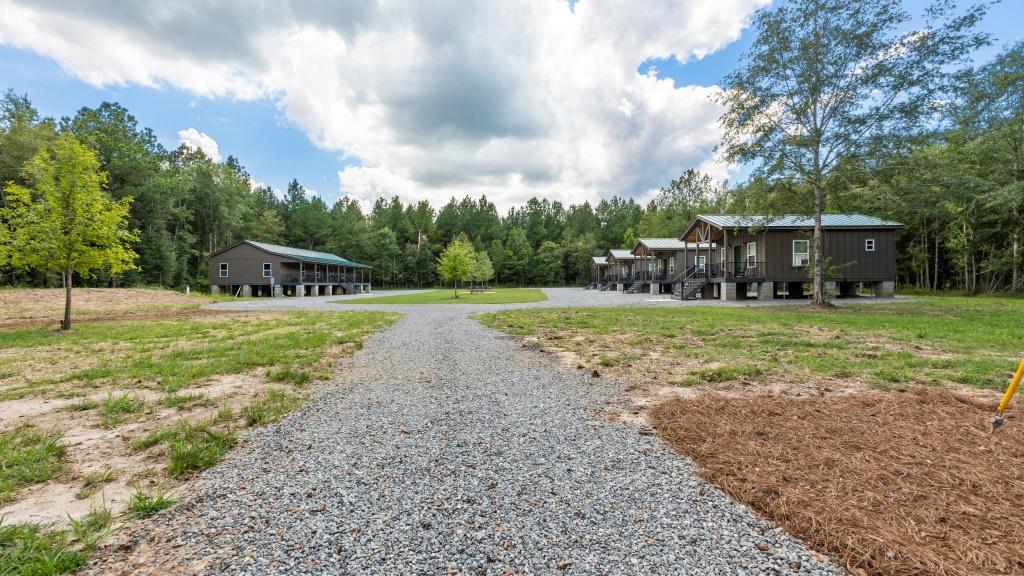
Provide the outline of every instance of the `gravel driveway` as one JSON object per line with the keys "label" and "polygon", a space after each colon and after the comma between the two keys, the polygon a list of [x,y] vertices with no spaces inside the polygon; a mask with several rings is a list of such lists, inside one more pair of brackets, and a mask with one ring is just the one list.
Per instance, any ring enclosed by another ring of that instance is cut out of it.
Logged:
{"label": "gravel driveway", "polygon": [[[437,305],[400,307],[408,314],[388,329],[371,337],[364,349],[350,359],[334,384],[321,390],[308,405],[279,424],[252,432],[225,462],[203,474],[194,497],[135,529],[131,551],[94,570],[137,574],[139,564],[151,573],[265,574],[842,574],[842,570],[814,559],[803,546],[695,476],[693,465],[655,438],[599,417],[594,411],[619,396],[623,384],[559,366],[558,360],[480,325],[468,315],[484,307]],[[305,299],[304,307],[319,307],[318,299]],[[573,293],[553,293],[554,304]]]}

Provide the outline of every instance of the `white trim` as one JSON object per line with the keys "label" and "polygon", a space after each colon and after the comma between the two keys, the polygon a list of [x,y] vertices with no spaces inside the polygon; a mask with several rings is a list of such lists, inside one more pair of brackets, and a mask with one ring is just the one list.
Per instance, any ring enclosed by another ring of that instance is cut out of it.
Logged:
{"label": "white trim", "polygon": [[[756,242],[748,242],[746,245],[746,262],[749,267],[756,263],[757,253],[756,246]],[[754,263],[751,262],[751,258],[753,255]]]}
{"label": "white trim", "polygon": [[271,278],[273,275],[272,266],[272,262],[263,262],[262,274],[264,278]]}
{"label": "white trim", "polygon": [[695,259],[695,264],[698,268],[698,271],[703,272],[706,270],[707,256],[705,255],[697,255]]}
{"label": "white trim", "polygon": [[[792,263],[793,267],[804,267],[809,265],[810,245],[810,241],[805,239],[803,240],[794,239],[792,242]],[[803,243],[807,246],[806,251],[800,252],[796,252],[796,246],[798,242]],[[798,254],[804,255],[798,259]]]}
{"label": "white trim", "polygon": [[874,252],[876,248],[876,240],[873,238],[866,238],[865,241],[865,248],[864,248],[866,252]]}
{"label": "white trim", "polygon": [[219,278],[228,278],[230,274],[229,269],[229,263],[225,262],[219,262]]}

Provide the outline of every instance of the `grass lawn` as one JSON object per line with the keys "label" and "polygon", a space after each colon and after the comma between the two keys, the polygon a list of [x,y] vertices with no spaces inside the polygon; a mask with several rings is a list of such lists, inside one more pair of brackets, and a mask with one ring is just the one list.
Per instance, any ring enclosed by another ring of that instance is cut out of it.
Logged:
{"label": "grass lawn", "polygon": [[510,310],[481,316],[484,324],[541,341],[544,345],[575,352],[583,363],[598,368],[637,374],[665,383],[682,386],[736,382],[751,384],[811,382],[827,387],[855,383],[883,389],[898,388],[913,384],[938,385],[953,383],[984,389],[999,389],[1006,385],[1024,351],[1024,299],[939,297],[904,303],[851,305],[822,311],[805,306],[751,307],[679,307]]}
{"label": "grass lawn", "polygon": [[[240,429],[274,423],[305,403],[312,391],[311,382],[329,378],[335,371],[334,361],[361,347],[364,337],[391,324],[400,315],[382,312],[286,313],[219,313],[196,309],[203,300],[155,290],[134,294],[135,303],[89,309],[104,318],[77,324],[66,334],[48,324],[4,324],[0,304],[0,519],[0,574],[8,574],[10,561],[33,567],[54,555],[75,559],[64,566],[30,573],[49,574],[77,567],[103,530],[81,531],[104,515],[120,522],[152,513],[175,502],[171,494],[201,470],[217,463],[238,441]],[[22,306],[40,296],[40,291],[10,291],[1,292],[11,317],[30,318]],[[114,291],[91,296],[110,300]],[[44,519],[39,528],[24,523]],[[139,317],[155,310],[160,315]]]}
{"label": "grass lawn", "polygon": [[573,357],[579,367],[628,381],[630,402],[604,410],[606,418],[649,423],[674,448],[697,463],[702,477],[856,574],[1011,574],[1024,568],[1024,517],[1019,513],[1024,487],[1019,478],[1024,465],[1024,397],[1011,404],[1007,425],[993,436],[988,427],[999,394],[1016,368],[1024,345],[1024,300],[1004,298],[923,297],[915,302],[852,305],[823,310],[802,306],[758,307],[676,307],[512,310],[480,315],[481,321]]}
{"label": "grass lawn", "polygon": [[483,293],[472,294],[467,290],[459,290],[459,298],[454,298],[454,291],[449,289],[443,289],[404,295],[386,296],[339,301],[333,303],[354,304],[500,304],[535,302],[548,300],[546,296],[539,288],[495,288]]}

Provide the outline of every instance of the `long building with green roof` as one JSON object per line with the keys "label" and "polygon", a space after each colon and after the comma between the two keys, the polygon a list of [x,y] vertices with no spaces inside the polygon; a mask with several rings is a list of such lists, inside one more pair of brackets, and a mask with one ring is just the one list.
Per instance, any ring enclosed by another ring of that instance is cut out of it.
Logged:
{"label": "long building with green roof", "polygon": [[210,285],[212,293],[226,293],[239,296],[331,296],[341,294],[369,292],[372,288],[371,266],[350,260],[334,254],[250,240],[244,240],[210,254]]}

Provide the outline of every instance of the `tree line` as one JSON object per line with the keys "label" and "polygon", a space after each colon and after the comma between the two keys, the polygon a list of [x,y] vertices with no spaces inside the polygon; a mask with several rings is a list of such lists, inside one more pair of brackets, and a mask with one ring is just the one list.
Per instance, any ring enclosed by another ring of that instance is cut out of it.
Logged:
{"label": "tree line", "polygon": [[[613,248],[629,248],[639,237],[677,237],[698,213],[761,214],[859,212],[901,222],[897,246],[899,283],[919,288],[980,293],[1020,290],[1021,235],[1024,231],[1024,43],[1015,43],[981,66],[954,67],[964,55],[988,40],[972,30],[983,13],[977,6],[955,17],[936,10],[930,34],[908,37],[894,33],[906,19],[895,0],[848,3],[838,0],[802,0],[760,12],[754,23],[758,38],[744,62],[723,84],[725,138],[721,150],[727,158],[757,165],[748,180],[730,185],[691,169],[666,184],[648,204],[617,196],[595,203],[570,204],[534,198],[501,214],[488,198],[454,197],[438,208],[425,201],[406,203],[396,196],[378,198],[367,212],[355,199],[345,197],[330,205],[293,180],[282,194],[255,183],[235,156],[217,163],[201,151],[182,146],[169,151],[121,105],[107,102],[60,119],[41,117],[27,96],[8,90],[0,105],[0,206],[11,204],[3,191],[13,185],[38,199],[31,170],[32,158],[68,137],[92,151],[104,176],[103,189],[110,201],[125,206],[135,267],[105,267],[92,276],[76,275],[77,283],[103,285],[205,286],[209,253],[245,238],[326,251],[372,265],[374,283],[389,286],[433,286],[442,280],[437,259],[456,238],[465,241],[459,252],[486,256],[496,283],[524,285],[583,284],[591,278],[590,259]],[[8,285],[62,286],[61,271],[0,261],[0,283]],[[13,222],[0,222],[0,241],[9,234]]]}

